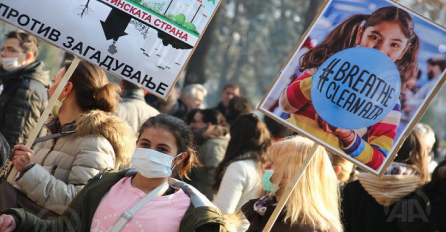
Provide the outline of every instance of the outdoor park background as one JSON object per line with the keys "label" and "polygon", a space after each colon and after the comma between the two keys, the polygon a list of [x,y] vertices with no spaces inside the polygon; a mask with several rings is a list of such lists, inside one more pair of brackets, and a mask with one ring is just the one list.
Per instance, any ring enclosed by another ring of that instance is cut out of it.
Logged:
{"label": "outdoor park background", "polygon": [[[220,101],[221,89],[228,83],[237,83],[242,87],[244,95],[250,98],[254,108],[268,90],[300,39],[317,14],[325,0],[267,0],[263,1],[251,0],[238,1],[234,0],[224,0],[210,24],[177,85],[181,88],[182,86],[193,83],[203,83],[209,91],[206,101],[206,107],[212,107]],[[420,122],[429,124],[442,139],[442,146],[446,147],[446,86],[439,93]],[[446,26],[446,0],[399,0],[398,2],[435,21],[439,24]],[[57,72],[65,55],[62,50],[42,42],[40,52],[39,59],[44,60],[53,77]],[[357,13],[372,7],[366,0],[340,0],[337,8],[346,14],[344,15]],[[3,34],[14,28],[0,21],[0,42],[2,45],[4,41]],[[438,53],[446,54],[446,45],[429,47],[433,54]],[[420,69],[425,71],[426,61],[430,58],[428,54],[419,57]],[[354,2],[355,9],[347,8],[342,4]],[[427,78],[424,72],[419,84],[424,84]],[[118,78],[110,75],[110,81],[119,82]],[[435,36],[424,35],[435,41]],[[446,154],[446,149],[443,149],[442,154]]]}

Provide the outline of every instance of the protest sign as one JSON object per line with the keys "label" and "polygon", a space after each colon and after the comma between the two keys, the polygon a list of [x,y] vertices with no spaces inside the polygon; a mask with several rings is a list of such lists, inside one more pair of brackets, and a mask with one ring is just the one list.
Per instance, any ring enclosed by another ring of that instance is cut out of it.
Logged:
{"label": "protest sign", "polygon": [[207,26],[220,3],[220,0],[81,0],[77,1],[65,0],[41,0],[37,1],[23,0],[1,0],[0,5],[0,19],[31,33],[44,40],[57,46],[74,55],[87,60],[113,74],[136,84],[158,97],[166,99]]}
{"label": "protest sign", "polygon": [[[382,175],[393,160],[400,146],[424,113],[429,104],[446,79],[445,71],[432,77],[432,68],[427,64],[433,60],[444,60],[446,41],[446,29],[393,1],[381,0],[367,0],[361,1],[333,0],[328,1],[300,41],[282,70],[259,105],[259,110],[292,129],[312,139],[332,152],[353,162],[362,169],[376,175]],[[416,91],[408,84],[418,76],[421,69],[421,78],[418,84],[421,92],[412,94],[412,98],[405,98],[405,91]]]}
{"label": "protest sign", "polygon": [[352,129],[350,130],[369,127],[380,121],[391,112],[398,100],[400,94],[401,84],[399,72],[392,60],[388,58],[385,54],[373,48],[361,47],[345,49],[335,54],[325,61],[312,78],[315,83],[311,85],[311,94],[314,107],[319,116],[329,124],[335,128]]}

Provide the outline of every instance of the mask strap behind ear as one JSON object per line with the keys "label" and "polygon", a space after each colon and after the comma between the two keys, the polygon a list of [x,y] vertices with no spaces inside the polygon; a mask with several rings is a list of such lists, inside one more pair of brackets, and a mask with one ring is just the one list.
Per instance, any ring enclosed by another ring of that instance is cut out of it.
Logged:
{"label": "mask strap behind ear", "polygon": [[184,153],[185,152],[182,152],[180,153],[176,156],[172,159],[175,159]]}
{"label": "mask strap behind ear", "polygon": [[[182,152],[180,153],[176,156],[173,158],[173,161],[177,158],[185,152]],[[175,168],[177,164],[174,164],[174,165],[171,170],[173,171]]]}

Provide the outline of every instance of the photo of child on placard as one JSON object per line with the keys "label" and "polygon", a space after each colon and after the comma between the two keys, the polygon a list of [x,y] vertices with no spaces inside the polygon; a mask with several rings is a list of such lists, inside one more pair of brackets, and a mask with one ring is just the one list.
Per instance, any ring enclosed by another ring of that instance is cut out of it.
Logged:
{"label": "photo of child on placard", "polygon": [[[329,3],[308,35],[303,40],[307,45],[310,40],[313,46],[309,49],[302,45],[307,51],[303,54],[297,50],[259,107],[262,111],[308,135],[340,154],[346,156],[367,170],[378,173],[392,154],[395,145],[408,125],[407,123],[400,128],[402,113],[402,97],[419,73],[420,53],[425,57],[439,52],[434,49],[423,50],[422,41],[417,30],[426,31],[426,27],[432,31],[443,34],[443,38],[437,38],[438,48],[446,43],[446,30],[397,5],[387,1],[365,1],[363,12],[354,14],[359,6],[351,6],[351,12],[345,12],[351,2],[337,0]],[[290,79],[289,70],[295,70],[290,84],[283,88],[283,83]],[[331,28],[327,28],[326,24],[329,19],[333,20]],[[432,86],[423,100],[427,99],[432,91]],[[430,45],[431,40],[423,42]],[[441,81],[439,76],[436,81]],[[409,120],[414,118],[414,113]],[[344,6],[340,7],[341,2]]]}

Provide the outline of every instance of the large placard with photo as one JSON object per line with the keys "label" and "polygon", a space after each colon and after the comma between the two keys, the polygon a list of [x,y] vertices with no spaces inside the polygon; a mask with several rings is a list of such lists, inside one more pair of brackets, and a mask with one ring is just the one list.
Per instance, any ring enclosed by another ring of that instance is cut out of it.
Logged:
{"label": "large placard with photo", "polygon": [[349,0],[334,0],[328,2],[306,33],[258,107],[264,113],[285,125],[311,138],[335,153],[353,162],[363,169],[381,176],[393,160],[399,147],[421,117],[445,80],[446,32],[445,28],[392,1],[378,0],[353,1]]}
{"label": "large placard with photo", "polygon": [[57,46],[74,55],[87,60],[115,75],[128,80],[138,85],[161,98],[167,98],[174,85],[220,3],[220,0],[75,0],[0,0],[0,19],[31,33]]}

